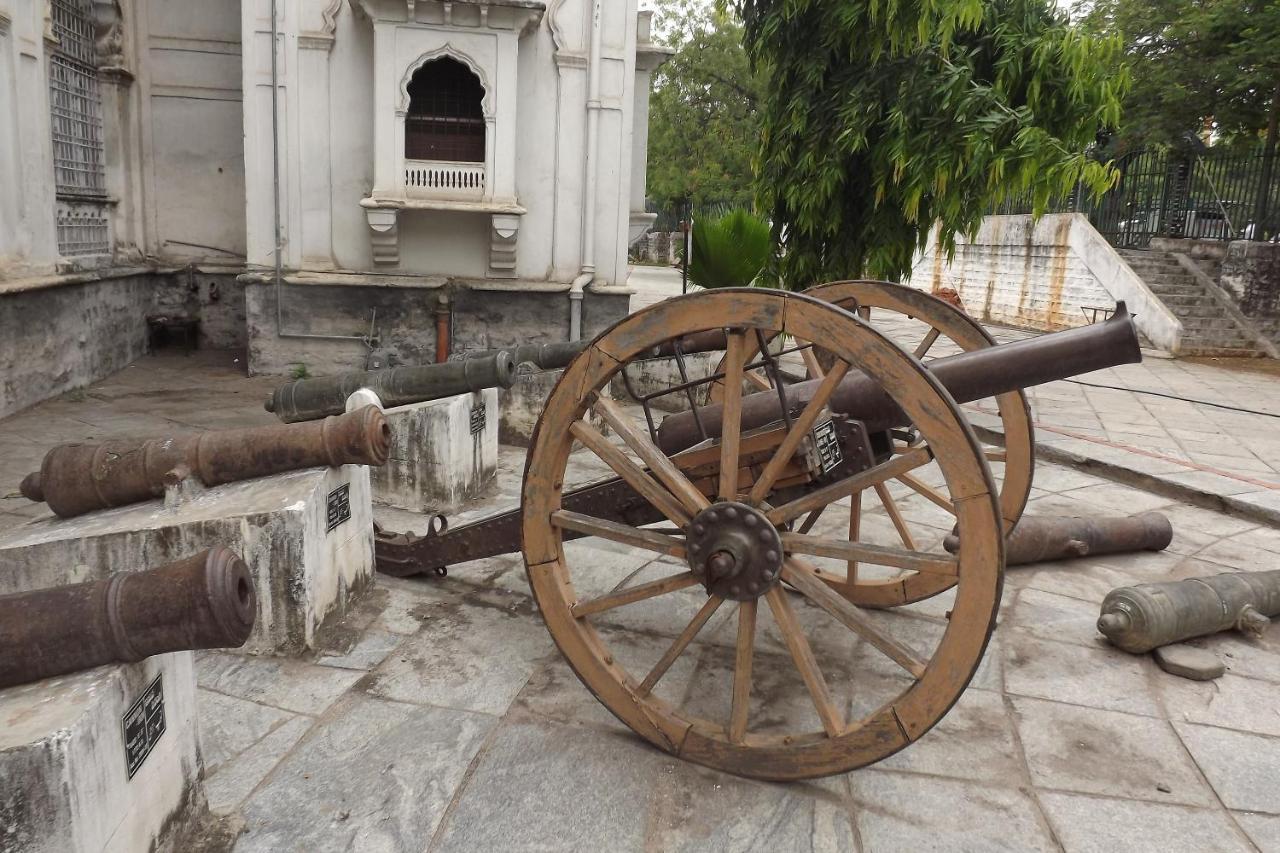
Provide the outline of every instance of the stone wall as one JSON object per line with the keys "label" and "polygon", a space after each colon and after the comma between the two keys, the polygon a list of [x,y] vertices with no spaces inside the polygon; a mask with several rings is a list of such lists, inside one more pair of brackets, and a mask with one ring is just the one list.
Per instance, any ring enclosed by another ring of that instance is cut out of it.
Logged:
{"label": "stone wall", "polygon": [[0,283],[0,418],[52,397],[87,385],[124,368],[148,351],[147,316],[154,314],[180,314],[201,319],[200,347],[212,349],[243,349],[246,343],[244,290],[231,271],[193,267],[174,271],[142,267]]}
{"label": "stone wall", "polygon": [[1091,321],[1084,309],[1113,307],[1117,300],[1125,300],[1141,331],[1157,346],[1175,353],[1180,343],[1182,326],[1081,214],[1049,214],[1034,222],[1030,216],[988,216],[973,237],[958,236],[955,257],[949,260],[932,234],[924,251],[917,257],[909,283],[914,287],[931,292],[950,287],[958,292],[967,312],[982,321],[1049,332],[1084,325]]}
{"label": "stone wall", "polygon": [[1280,244],[1249,241],[1234,241],[1229,244],[1222,264],[1221,285],[1234,298],[1242,312],[1265,334],[1274,342],[1280,343]]}

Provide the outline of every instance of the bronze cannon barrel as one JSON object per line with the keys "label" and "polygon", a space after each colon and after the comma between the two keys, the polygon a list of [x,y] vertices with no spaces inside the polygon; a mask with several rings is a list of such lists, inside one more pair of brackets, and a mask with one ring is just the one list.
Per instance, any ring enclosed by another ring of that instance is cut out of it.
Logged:
{"label": "bronze cannon barrel", "polygon": [[1280,570],[1262,572],[1230,573],[1178,581],[1153,583],[1114,589],[1104,598],[1097,628],[1114,645],[1126,651],[1140,653],[1196,637],[1233,629],[1259,635],[1269,623],[1269,617],[1280,615]]}
{"label": "bronze cannon barrel", "polygon": [[[1024,516],[1006,538],[1006,566],[1146,550],[1164,550],[1172,541],[1173,529],[1167,517],[1160,513],[1150,512],[1128,517],[1115,518]],[[944,546],[950,553],[958,553],[960,539],[953,534],[945,537]]]}
{"label": "bronze cannon barrel", "polygon": [[[526,344],[506,349],[516,365],[527,363],[533,364],[541,370],[552,370],[565,367],[590,344],[590,340],[585,339],[577,341],[539,344]],[[465,353],[462,360],[487,359],[499,354],[505,350],[483,350]]]}
{"label": "bronze cannon barrel", "polygon": [[[932,360],[926,366],[960,404],[1117,365],[1141,361],[1137,330],[1121,301],[1112,317],[1104,322]],[[908,418],[887,392],[867,375],[852,370],[836,389],[829,403],[832,410],[863,421],[869,433],[908,424]],[[666,416],[658,430],[659,447],[669,455],[691,447],[703,439],[692,411]],[[754,429],[782,419],[782,404],[776,391],[747,394],[742,399],[742,430]],[[791,415],[799,414],[822,382],[810,380],[785,387],[785,394]],[[720,403],[704,407],[700,414],[709,437],[720,437]]]}
{"label": "bronze cannon barrel", "polygon": [[106,441],[98,444],[64,444],[47,452],[39,472],[28,475],[21,483],[21,494],[33,501],[46,501],[53,512],[63,517],[162,497],[166,485],[175,484],[192,475],[209,486],[305,468],[349,464],[382,465],[387,461],[391,432],[385,417],[375,405],[317,422],[244,429],[209,431],[192,435],[148,440],[130,439]]}
{"label": "bronze cannon barrel", "polygon": [[244,562],[227,548],[217,547],[155,569],[117,573],[98,581],[0,596],[0,689],[117,662],[135,662],[156,654],[186,650],[239,647],[248,639],[256,618],[256,596],[252,579]]}
{"label": "bronze cannon barrel", "polygon": [[286,423],[314,420],[345,411],[347,398],[362,387],[373,391],[386,408],[427,401],[494,387],[508,388],[515,382],[516,363],[509,352],[500,350],[481,358],[472,358],[438,364],[398,367],[385,370],[356,372],[330,377],[298,380],[278,387],[263,406]]}

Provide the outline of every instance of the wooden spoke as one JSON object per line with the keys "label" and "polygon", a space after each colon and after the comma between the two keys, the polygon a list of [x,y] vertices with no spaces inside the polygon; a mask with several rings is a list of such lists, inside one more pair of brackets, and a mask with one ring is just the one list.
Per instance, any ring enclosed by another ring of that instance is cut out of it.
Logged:
{"label": "wooden spoke", "polygon": [[690,571],[617,591],[586,602],[580,602],[572,606],[573,616],[580,618],[665,594],[689,587],[699,583],[699,579]]}
{"label": "wooden spoke", "polygon": [[598,537],[680,558],[685,557],[685,547],[683,541],[660,532],[634,527],[614,521],[589,516],[566,510],[560,510],[552,514],[552,523],[559,527]]}
{"label": "wooden spoke", "polygon": [[809,513],[801,524],[798,529],[798,533],[808,533],[820,518],[827,506],[821,506]]}
{"label": "wooden spoke", "polygon": [[738,611],[738,626],[729,731],[730,742],[741,743],[744,739],[748,721],[749,703],[752,681],[753,652],[756,626],[757,600],[748,600],[740,603]]}
{"label": "wooden spoke", "polygon": [[811,345],[804,348],[800,351],[810,377],[810,378],[824,378],[825,372],[821,366],[814,351],[814,347]]}
{"label": "wooden spoke", "polygon": [[658,682],[723,602],[725,600],[717,596],[711,596],[672,644],[636,690],[637,695],[642,697],[647,696]]}
{"label": "wooden spoke", "polygon": [[595,394],[591,406],[645,463],[649,469],[671,492],[691,515],[709,506],[710,502],[689,480],[669,458],[644,435],[630,418],[611,400]]}
{"label": "wooden spoke", "polygon": [[844,726],[842,714],[833,702],[827,683],[818,666],[810,646],[800,627],[784,591],[776,584],[766,595],[774,619],[811,697],[826,734],[830,737],[837,737],[843,732]]}
{"label": "wooden spoke", "polygon": [[745,378],[759,390],[767,391],[772,390],[772,386],[767,378],[763,376],[756,370],[752,370],[744,373]]}
{"label": "wooden spoke", "polygon": [[722,402],[722,421],[719,481],[719,497],[723,500],[737,500],[738,487],[743,363],[744,356],[745,332],[736,329],[728,334],[726,343],[724,392]]}
{"label": "wooden spoke", "polygon": [[998,462],[1007,462],[1007,453],[1005,449],[1001,448],[984,448],[984,457],[989,461]]}
{"label": "wooden spoke", "polygon": [[931,328],[913,352],[913,356],[918,360],[922,360],[930,348],[940,335],[940,330],[936,328]]}
{"label": "wooden spoke", "polygon": [[[860,538],[860,531],[862,496],[863,492],[854,492],[850,497],[850,506],[848,530],[848,537],[850,542],[857,542]],[[846,568],[846,586],[856,583],[858,571],[858,564],[856,560],[848,560]],[[799,533],[805,533],[807,530],[801,529]]]}
{"label": "wooden spoke", "polygon": [[766,514],[771,523],[779,525],[852,494],[882,483],[887,480],[929,463],[933,458],[931,451],[926,446],[911,449],[879,465],[815,490],[804,496],[769,510]]}
{"label": "wooden spoke", "polygon": [[784,548],[788,552],[856,561],[954,577],[958,575],[958,560],[950,554],[937,554],[837,539],[833,539],[783,531],[781,535]]}
{"label": "wooden spoke", "polygon": [[951,501],[939,491],[908,474],[901,474],[896,479],[913,490],[952,515],[956,514],[955,508]]}
{"label": "wooden spoke", "polygon": [[831,370],[824,378],[805,408],[795,420],[790,430],[752,487],[748,500],[751,505],[758,505],[768,495],[769,491],[802,442],[850,367],[849,363],[839,359]]}
{"label": "wooden spoke", "polygon": [[570,433],[593,452],[634,489],[676,525],[682,527],[689,522],[691,515],[671,494],[604,437],[599,431],[585,421],[578,420],[570,428]]}
{"label": "wooden spoke", "polygon": [[926,664],[917,658],[911,651],[876,627],[852,604],[833,590],[820,578],[812,567],[795,558],[788,558],[785,562],[782,575],[785,580],[807,597],[917,678],[924,676]]}
{"label": "wooden spoke", "polygon": [[883,483],[875,484],[875,492],[884,507],[905,547],[913,551],[918,550],[908,525],[903,517],[895,499]]}

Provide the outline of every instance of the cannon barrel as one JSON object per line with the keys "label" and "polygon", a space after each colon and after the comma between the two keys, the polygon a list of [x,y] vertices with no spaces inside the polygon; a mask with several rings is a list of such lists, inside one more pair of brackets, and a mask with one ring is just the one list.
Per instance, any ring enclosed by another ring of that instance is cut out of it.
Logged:
{"label": "cannon barrel", "polygon": [[276,388],[263,407],[286,423],[314,420],[345,411],[347,398],[362,387],[373,391],[386,408],[427,401],[494,387],[510,388],[516,379],[516,362],[508,351],[500,350],[482,357],[428,365],[398,367],[386,370],[357,372],[322,378],[298,380]]}
{"label": "cannon barrel", "polygon": [[[585,339],[576,341],[541,344],[526,344],[507,349],[516,365],[527,363],[533,364],[541,370],[552,370],[565,367],[590,344],[590,340]],[[500,354],[504,350],[481,350],[463,354],[463,360],[486,359]]]}
{"label": "cannon barrel", "polygon": [[304,468],[350,464],[383,465],[388,458],[391,432],[385,417],[375,405],[357,411],[318,422],[215,431],[161,439],[129,439],[105,441],[99,444],[63,444],[48,451],[39,472],[28,475],[20,485],[21,494],[35,502],[46,501],[52,511],[63,518],[163,496],[166,485],[174,485],[191,476],[210,486]]}
{"label": "cannon barrel", "polygon": [[1161,646],[1231,629],[1259,635],[1269,623],[1269,617],[1280,615],[1280,569],[1266,572],[1232,573],[1168,582],[1152,583],[1114,589],[1103,600],[1097,629],[1115,646],[1133,653],[1143,653]]}
{"label": "cannon barrel", "polygon": [[[926,367],[960,404],[1121,364],[1141,361],[1137,330],[1121,301],[1112,317],[1104,322],[932,360]],[[908,424],[910,420],[884,389],[864,373],[850,371],[829,400],[830,409],[862,421],[870,433]],[[692,411],[666,416],[658,430],[659,445],[668,456],[699,443],[703,439]],[[776,391],[751,393],[742,398],[742,430],[753,429],[782,419],[782,404]],[[799,414],[822,382],[817,378],[785,387],[785,394],[791,415]],[[709,436],[719,438],[721,404],[702,407],[701,418]]]}
{"label": "cannon barrel", "polygon": [[252,579],[244,562],[227,548],[217,547],[155,569],[116,573],[104,580],[0,596],[0,689],[112,663],[138,661],[152,655],[183,650],[238,647],[248,639],[256,617],[256,596]]}
{"label": "cannon barrel", "polygon": [[[1006,566],[1146,550],[1163,550],[1171,543],[1173,532],[1168,518],[1161,513],[1149,512],[1130,517],[1117,518],[1069,517],[1042,517],[1024,516],[1006,538]],[[959,537],[953,534],[945,537],[944,546],[951,554],[959,551]]]}

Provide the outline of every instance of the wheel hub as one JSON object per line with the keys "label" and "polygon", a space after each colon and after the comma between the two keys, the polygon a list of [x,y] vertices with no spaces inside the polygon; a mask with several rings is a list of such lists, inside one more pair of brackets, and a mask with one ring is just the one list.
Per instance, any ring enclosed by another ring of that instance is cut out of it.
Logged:
{"label": "wheel hub", "polygon": [[687,559],[692,570],[701,580],[709,594],[740,601],[754,600],[762,595],[778,582],[782,564],[782,544],[778,531],[759,510],[738,502],[718,502],[699,513],[690,522],[687,539]]}

